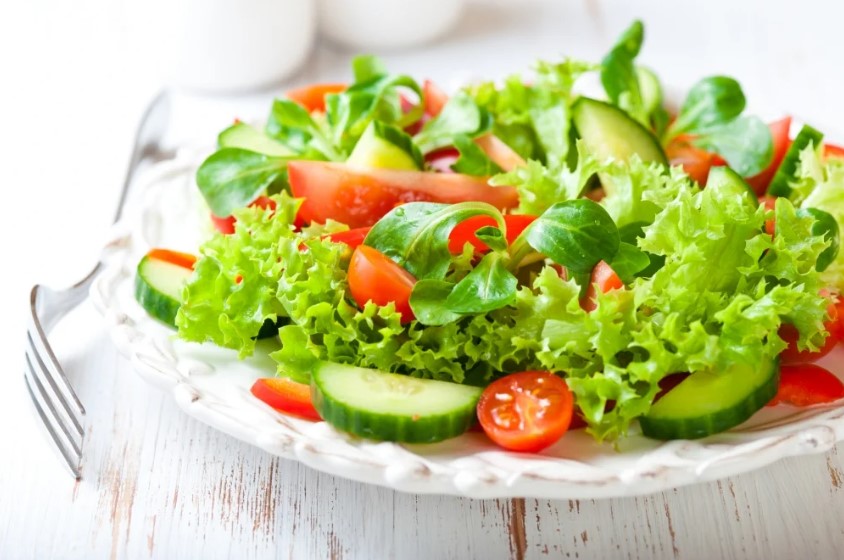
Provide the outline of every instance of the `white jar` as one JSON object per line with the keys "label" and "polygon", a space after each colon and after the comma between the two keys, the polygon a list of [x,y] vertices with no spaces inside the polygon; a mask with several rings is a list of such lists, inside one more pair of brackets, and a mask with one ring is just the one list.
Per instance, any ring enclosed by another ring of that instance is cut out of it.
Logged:
{"label": "white jar", "polygon": [[426,0],[422,3],[418,0],[319,0],[320,30],[329,38],[344,45],[359,49],[398,48],[422,44],[443,35],[455,25],[463,10],[463,0]]}
{"label": "white jar", "polygon": [[269,86],[289,76],[304,62],[313,45],[316,28],[315,0],[155,0],[160,20],[152,28],[160,28],[162,35],[149,37],[152,42],[158,41],[167,82],[178,87],[213,92],[230,92],[251,90]]}

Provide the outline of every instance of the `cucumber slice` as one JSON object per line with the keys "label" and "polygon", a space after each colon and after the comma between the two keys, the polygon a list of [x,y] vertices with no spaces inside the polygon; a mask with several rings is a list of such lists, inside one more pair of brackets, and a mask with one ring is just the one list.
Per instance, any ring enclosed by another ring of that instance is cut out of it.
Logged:
{"label": "cucumber slice", "polygon": [[759,200],[755,192],[750,186],[737,172],[730,168],[725,166],[719,166],[711,168],[708,176],[706,186],[707,189],[717,189],[738,194],[744,196],[750,205],[755,209],[759,204]]}
{"label": "cucumber slice", "polygon": [[771,400],[778,390],[779,374],[779,359],[769,359],[758,366],[736,365],[721,373],[709,372],[699,372],[691,375],[656,403],[646,415],[640,418],[640,425],[645,436],[656,439],[695,439],[721,432],[744,422]]}
{"label": "cucumber slice", "polygon": [[421,170],[423,166],[423,157],[417,146],[413,142],[411,137],[396,127],[382,123],[378,121],[372,121],[357,143],[346,163],[363,167],[402,170]]}
{"label": "cucumber slice", "polygon": [[432,443],[459,435],[467,430],[475,418],[475,408],[482,389],[443,381],[420,379],[398,374],[328,362],[319,362],[312,372],[311,393],[313,404],[323,419],[338,429],[366,438],[388,441],[412,443]]}
{"label": "cucumber slice", "polygon": [[658,78],[653,71],[645,67],[637,66],[635,70],[637,75],[642,103],[648,115],[651,115],[655,111],[662,106],[663,98],[662,88]]}
{"label": "cucumber slice", "polygon": [[145,256],[138,265],[135,280],[135,297],[139,304],[153,317],[175,328],[175,318],[180,305],[183,287],[192,274],[192,270],[172,263]]}
{"label": "cucumber slice", "polygon": [[811,144],[817,149],[820,147],[824,136],[821,132],[808,125],[804,125],[801,129],[788,149],[768,188],[767,193],[774,196],[790,196],[793,190],[789,183],[796,181],[795,173],[799,164],[800,154],[803,150]]}
{"label": "cucumber slice", "polygon": [[218,136],[218,144],[220,148],[228,147],[239,148],[270,156],[278,156],[283,157],[293,155],[293,152],[281,143],[274,140],[266,135],[261,131],[252,126],[245,123],[237,123],[222,131]]}
{"label": "cucumber slice", "polygon": [[611,158],[626,161],[636,153],[644,162],[658,162],[668,166],[668,160],[656,137],[642,125],[630,117],[622,110],[610,104],[581,96],[572,106],[572,117],[576,128],[588,149],[602,159]]}

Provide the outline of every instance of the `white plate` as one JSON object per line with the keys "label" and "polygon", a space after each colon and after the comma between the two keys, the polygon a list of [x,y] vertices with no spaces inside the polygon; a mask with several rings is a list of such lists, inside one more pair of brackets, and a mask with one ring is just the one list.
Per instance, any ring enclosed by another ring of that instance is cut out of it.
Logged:
{"label": "white plate", "polygon": [[[249,388],[255,378],[274,375],[275,365],[266,355],[239,362],[234,353],[211,345],[188,344],[177,339],[172,331],[148,317],[133,298],[134,270],[141,256],[153,245],[195,252],[200,238],[208,226],[193,180],[197,153],[155,166],[143,179],[132,207],[138,211],[116,227],[107,266],[90,293],[120,351],[127,356],[144,379],[171,392],[179,405],[192,416],[220,430],[278,456],[295,459],[316,469],[352,479],[409,492],[451,494],[482,498],[523,496],[551,498],[592,498],[637,495],[749,471],[785,457],[826,451],[844,437],[844,404],[798,409],[783,406],[760,411],[753,419],[732,431],[701,440],[657,442],[634,433],[614,447],[598,444],[581,430],[572,432],[542,454],[529,455],[506,452],[492,445],[482,434],[472,433],[435,445],[402,445],[362,440],[337,431],[323,422],[311,422],[279,414],[250,395]],[[844,372],[844,344],[825,359],[825,365],[840,375]]]}

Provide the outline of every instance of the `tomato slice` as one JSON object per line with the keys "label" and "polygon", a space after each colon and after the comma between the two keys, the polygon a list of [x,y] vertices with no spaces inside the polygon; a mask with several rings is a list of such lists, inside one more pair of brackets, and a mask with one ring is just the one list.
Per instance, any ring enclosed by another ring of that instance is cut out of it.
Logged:
{"label": "tomato slice", "polygon": [[506,172],[510,171],[517,167],[522,167],[526,165],[525,160],[516,152],[496,136],[490,133],[478,137],[474,141],[486,154],[489,158]]}
{"label": "tomato slice", "polygon": [[286,378],[262,378],[255,381],[251,388],[251,393],[260,400],[280,411],[313,420],[322,420],[312,404],[309,385],[298,383]]}
{"label": "tomato slice", "polygon": [[747,182],[759,196],[765,193],[773,177],[780,165],[790,145],[789,134],[792,118],[789,116],[769,124],[769,128],[772,136],[773,144],[773,156],[771,164],[764,170],[758,174],[752,177],[746,178]]}
{"label": "tomato slice", "polygon": [[325,236],[333,242],[344,243],[353,249],[354,249],[363,244],[364,239],[372,227],[362,227],[340,232],[332,233]]}
{"label": "tomato slice", "polygon": [[423,92],[425,108],[425,113],[432,117],[438,116],[449,99],[448,95],[431,80],[425,80],[423,87]]}
{"label": "tomato slice", "polygon": [[[486,244],[476,237],[475,232],[482,227],[491,226],[496,226],[496,222],[491,216],[474,216],[458,224],[452,231],[449,237],[449,249],[452,254],[461,254],[466,243],[472,244],[478,252],[486,252],[490,249]],[[507,243],[511,244],[537,217],[532,215],[509,214],[504,216]]]}
{"label": "tomato slice", "polygon": [[784,365],[780,370],[780,383],[778,391],[774,398],[768,405],[787,404],[798,406],[807,406],[832,402],[844,398],[844,383],[826,369],[815,364]]}
{"label": "tomato slice", "polygon": [[[221,233],[227,235],[234,234],[236,219],[234,216],[219,217],[211,213],[211,220],[214,227]],[[269,209],[275,210],[276,204],[274,200],[266,196],[259,196],[256,200],[249,204],[249,207],[258,207],[262,209],[271,208]],[[297,217],[297,226],[302,224],[298,224],[298,215]]]}
{"label": "tomato slice", "polygon": [[339,93],[347,89],[347,85],[339,83],[323,83],[292,90],[286,92],[286,97],[302,106],[310,112],[318,111],[325,112],[325,96],[332,93]]}
{"label": "tomato slice", "polygon": [[606,293],[612,290],[624,288],[624,285],[620,278],[611,267],[611,266],[604,261],[600,261],[593,269],[589,285],[587,289],[585,297],[581,300],[581,306],[585,311],[590,312],[597,308],[596,298],[599,290],[602,293]]}
{"label": "tomato slice", "polygon": [[517,191],[511,187],[492,187],[483,180],[468,175],[380,169],[363,170],[340,163],[313,161],[291,161],[288,165],[288,176],[293,196],[306,199],[300,209],[299,216],[308,222],[324,223],[328,219],[334,219],[355,228],[370,226],[395,207],[405,202],[420,201],[451,203],[470,201],[486,202],[500,209],[514,208],[518,203]]}
{"label": "tomato slice", "polygon": [[827,311],[829,318],[824,324],[825,328],[829,333],[822,347],[816,353],[805,350],[801,351],[797,349],[796,343],[799,338],[799,331],[792,324],[783,324],[780,328],[778,334],[789,345],[780,355],[781,362],[785,364],[806,363],[813,362],[829,354],[842,339],[843,333],[841,324],[844,319],[840,315],[843,305],[837,296],[832,296]]}
{"label": "tomato slice", "polygon": [[147,253],[147,256],[151,259],[167,262],[187,269],[193,270],[197,259],[196,255],[166,249],[154,248]]}
{"label": "tomato slice", "polygon": [[348,271],[348,281],[351,294],[358,306],[362,308],[370,301],[380,306],[385,306],[391,302],[395,304],[396,311],[400,313],[402,323],[410,322],[414,316],[409,304],[410,295],[416,281],[412,275],[385,255],[373,248],[365,245],[359,245],[355,250],[351,258]]}
{"label": "tomato slice", "polygon": [[498,445],[509,450],[525,452],[537,452],[553,444],[563,436],[570,426],[574,405],[573,396],[564,380],[550,372],[528,371],[508,375],[495,381],[484,390],[477,404],[478,419],[488,437]]}

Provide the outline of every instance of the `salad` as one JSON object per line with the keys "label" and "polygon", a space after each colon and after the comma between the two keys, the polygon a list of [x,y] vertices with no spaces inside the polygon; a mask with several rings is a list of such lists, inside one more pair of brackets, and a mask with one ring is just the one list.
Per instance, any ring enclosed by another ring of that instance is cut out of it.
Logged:
{"label": "salad", "polygon": [[[398,442],[437,442],[477,428],[506,449],[534,453],[556,442],[569,430],[584,428],[598,440],[615,441],[638,425],[645,436],[660,439],[699,438],[735,427],[766,405],[806,406],[844,398],[844,384],[816,362],[844,338],[844,254],[839,254],[839,231],[844,215],[844,149],[824,142],[823,133],[804,125],[792,139],[790,117],[767,123],[747,113],[740,83],[726,76],[707,77],[694,84],[677,110],[666,108],[658,75],[637,62],[645,30],[637,20],[600,61],[537,62],[531,75],[470,84],[449,96],[431,82],[390,73],[375,56],[355,57],[352,84],[317,84],[276,98],[263,128],[237,121],[218,136],[218,149],[200,165],[195,179],[216,231],[191,255],[155,248],[137,265],[136,298],[152,316],[173,326],[183,340],[220,345],[246,357],[267,347],[256,340],[270,339],[277,370],[253,385],[254,396],[282,412],[325,422],[361,437]],[[598,97],[580,93],[580,78],[597,74],[604,91]]]}

